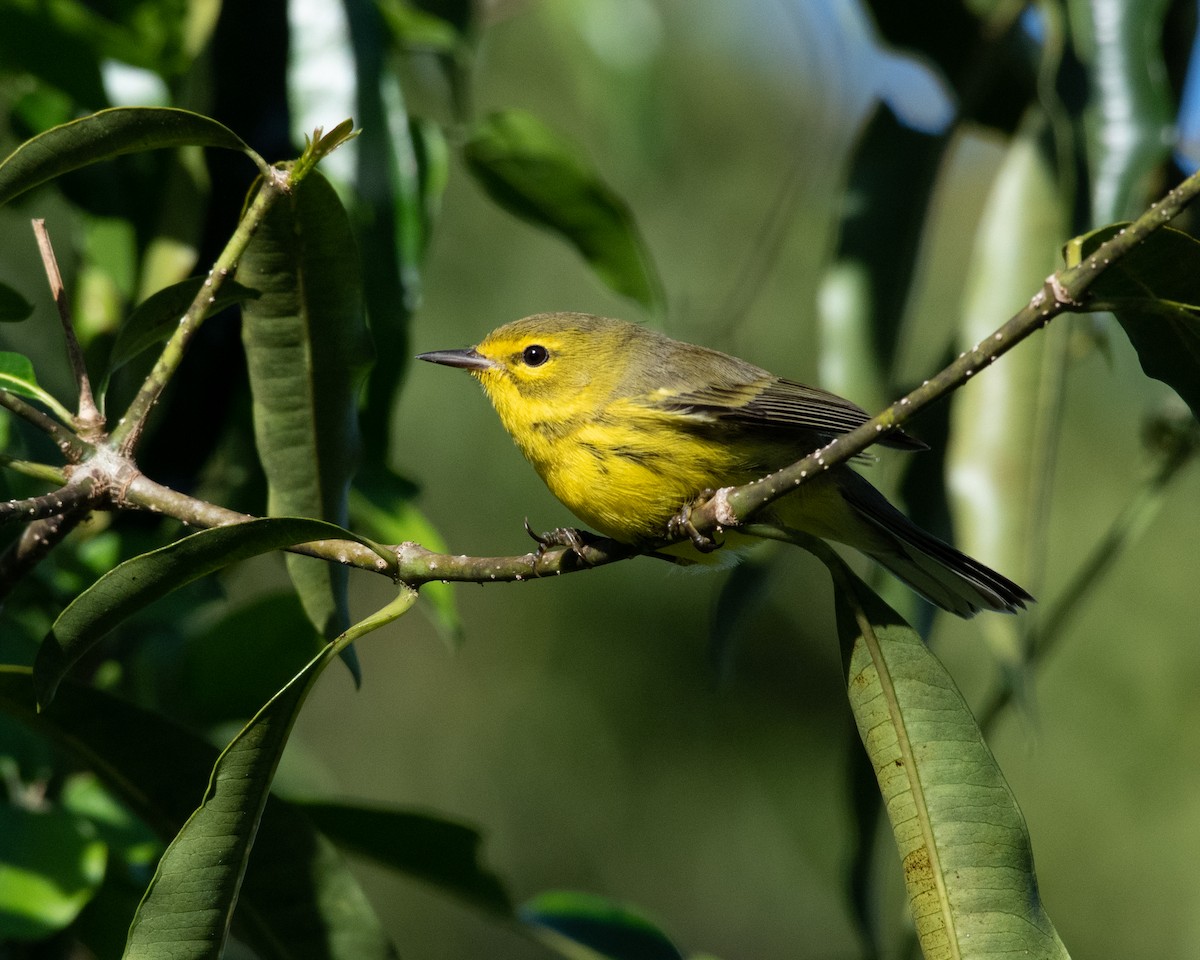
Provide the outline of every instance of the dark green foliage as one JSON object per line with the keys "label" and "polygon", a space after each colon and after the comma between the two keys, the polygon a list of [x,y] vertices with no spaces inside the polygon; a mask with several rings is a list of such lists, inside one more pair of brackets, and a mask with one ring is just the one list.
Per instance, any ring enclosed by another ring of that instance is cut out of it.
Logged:
{"label": "dark green foliage", "polygon": [[[927,133],[907,125],[901,89],[859,91],[868,105],[841,117],[844,77],[799,107],[766,65],[718,31],[679,59],[722,83],[686,119],[668,48],[697,26],[654,4],[483,5],[462,0],[346,0],[355,121],[330,115],[290,150],[285,106],[309,64],[286,44],[284,6],[11,0],[0,13],[0,278],[0,388],[7,541],[0,578],[0,955],[217,959],[229,943],[271,960],[383,960],[405,954],[681,960],[692,943],[737,956],[903,956],[913,935],[892,909],[906,897],[926,955],[1066,957],[1033,869],[1032,850],[1058,838],[1027,826],[1016,799],[985,735],[1008,702],[1032,697],[1031,675],[1070,621],[1103,607],[1192,608],[1189,595],[1103,598],[1102,575],[1128,556],[1199,446],[1194,422],[1158,410],[1140,455],[1127,421],[1090,432],[1151,466],[1128,496],[1090,478],[1055,500],[1057,451],[1082,445],[1067,429],[1064,398],[1094,404],[1108,373],[1070,374],[1106,335],[1063,316],[969,385],[940,423],[947,476],[908,484],[917,512],[954,520],[956,543],[1001,555],[1044,601],[1021,619],[976,620],[963,695],[946,630],[928,609],[904,609],[909,622],[937,626],[938,653],[820,542],[812,547],[834,576],[834,600],[780,551],[752,557],[715,590],[647,559],[525,587],[471,591],[463,612],[436,563],[503,549],[526,580],[537,565],[518,523],[543,508],[531,475],[506,486],[504,438],[474,427],[483,412],[425,380],[403,386],[416,337],[467,343],[517,310],[633,308],[690,339],[741,352],[743,342],[779,373],[805,376],[804,338],[818,317],[823,384],[878,408],[977,345],[1036,293],[1066,235],[1068,266],[1087,261],[1176,174],[1165,162],[1174,96],[1164,78],[1184,75],[1186,47],[1161,38],[1180,11],[1165,0],[1128,0],[1107,33],[1083,0],[1022,17],[1012,4],[872,3],[861,35],[841,34],[810,4],[788,26],[816,25],[818,47],[930,72],[947,95],[944,127]],[[1200,414],[1200,246],[1184,229],[1161,228],[1101,273],[1069,311],[1110,310],[1143,366]],[[30,215],[49,222],[85,361],[67,360],[27,224]],[[362,692],[310,696],[328,664],[376,629]],[[836,740],[852,715],[883,802],[849,804],[831,784],[862,767]],[[1115,919],[1083,911],[1059,872],[1054,914],[1072,943]],[[441,638],[473,644],[450,660],[406,618],[418,590],[377,575],[409,570]],[[1119,733],[1141,720],[1119,699],[1150,659],[1097,674]],[[741,152],[792,126],[783,190]],[[1120,794],[1116,767],[1057,763],[1087,797]],[[324,766],[287,747],[296,724],[317,716]],[[693,608],[708,606],[720,682],[704,671]],[[99,403],[126,409],[75,410],[80,362],[94,365]],[[395,877],[454,905],[393,908]],[[1156,834],[1119,816],[1118,856]],[[124,105],[120,78],[140,77],[157,106]],[[1087,634],[1141,635],[1143,610]],[[730,7],[748,31],[772,32],[757,5]],[[492,61],[489,46],[527,33],[521,56]],[[1095,553],[1080,561],[1049,532],[1061,526]],[[1191,572],[1139,559],[1163,583],[1186,582]],[[1164,716],[1153,740],[1162,744],[1194,727]],[[702,163],[729,194],[690,187]],[[971,713],[982,682],[995,686],[981,725]],[[748,289],[713,295],[739,262]],[[742,84],[771,109],[741,117]],[[769,295],[756,285],[795,275],[800,286]],[[1153,702],[1190,705],[1185,681]],[[1111,408],[1142,408],[1141,380]],[[1020,770],[1015,793],[1038,798],[1036,778]],[[447,816],[422,808],[431,796],[465,812]],[[1165,899],[1148,884],[1141,912]]]}

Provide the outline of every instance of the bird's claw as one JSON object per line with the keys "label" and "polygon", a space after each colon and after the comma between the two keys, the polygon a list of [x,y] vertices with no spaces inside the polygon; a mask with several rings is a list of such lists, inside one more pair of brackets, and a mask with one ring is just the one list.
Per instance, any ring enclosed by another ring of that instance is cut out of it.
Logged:
{"label": "bird's claw", "polygon": [[712,496],[714,491],[710,490],[704,490],[697,497],[682,507],[678,514],[669,521],[668,532],[672,538],[686,536],[698,552],[706,554],[713,552],[721,547],[722,543],[702,532],[696,528],[691,519],[693,508],[697,505],[704,502]]}
{"label": "bird's claw", "polygon": [[524,527],[529,536],[539,545],[535,555],[535,563],[543,557],[548,550],[559,547],[566,547],[582,563],[587,565],[588,561],[585,552],[587,547],[601,538],[580,529],[563,527],[540,533],[534,530],[526,517]]}

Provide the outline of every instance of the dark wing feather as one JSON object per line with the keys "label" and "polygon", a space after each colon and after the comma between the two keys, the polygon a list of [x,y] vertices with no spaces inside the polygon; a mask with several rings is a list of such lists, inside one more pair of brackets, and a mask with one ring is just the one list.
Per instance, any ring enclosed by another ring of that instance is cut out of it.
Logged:
{"label": "dark wing feather", "polygon": [[[823,443],[848,432],[870,419],[870,415],[854,403],[827,391],[768,375],[741,383],[725,382],[656,399],[656,404],[682,414],[699,415],[754,430],[816,438]],[[878,442],[897,449],[918,450],[927,448],[923,442],[900,431],[894,431]]]}

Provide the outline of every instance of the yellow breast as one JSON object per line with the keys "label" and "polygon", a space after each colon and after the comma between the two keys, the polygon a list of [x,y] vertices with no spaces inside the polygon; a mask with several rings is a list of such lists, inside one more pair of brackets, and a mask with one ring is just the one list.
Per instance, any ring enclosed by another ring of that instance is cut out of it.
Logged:
{"label": "yellow breast", "polygon": [[670,418],[631,401],[616,400],[597,415],[529,423],[529,429],[509,431],[554,495],[589,527],[623,542],[638,542],[663,536],[668,519],[703,490],[754,479],[737,450],[680,429]]}

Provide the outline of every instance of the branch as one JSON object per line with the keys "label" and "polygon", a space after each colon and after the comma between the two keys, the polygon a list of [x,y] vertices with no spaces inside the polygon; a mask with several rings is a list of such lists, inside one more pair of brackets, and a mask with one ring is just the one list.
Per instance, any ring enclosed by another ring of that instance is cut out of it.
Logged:
{"label": "branch", "polygon": [[[342,540],[316,541],[294,547],[289,551],[385,575],[414,586],[437,580],[461,582],[507,582],[559,575],[623,560],[640,553],[636,548],[605,539],[595,539],[577,547],[559,547],[521,555],[502,557],[473,557],[435,553],[413,542],[395,545],[396,562],[391,565],[384,563],[379,555],[360,543]],[[208,528],[249,521],[257,518],[179,493],[138,473],[116,499],[115,506],[142,509],[174,518],[190,526]]]}
{"label": "branch", "polygon": [[83,436],[89,439],[98,439],[103,431],[104,423],[102,415],[95,403],[83,354],[76,337],[64,286],[55,254],[43,219],[33,219],[32,224],[51,291],[63,328],[69,358],[78,388],[78,410],[75,419]]}
{"label": "branch", "polygon": [[1063,312],[1088,312],[1094,308],[1086,302],[1087,291],[1097,278],[1185,208],[1200,192],[1200,172],[1186,179],[1124,230],[1097,248],[1090,257],[1071,268],[1064,268],[1051,275],[1030,303],[985,340],[964,353],[934,377],[874,417],[801,460],[749,485],[721,488],[708,501],[689,509],[687,518],[696,530],[705,534],[744,524],[757,510],[791,491],[808,478],[849,460],[888,433],[894,431],[926,407],[948,394]]}
{"label": "branch", "polygon": [[181,319],[179,325],[165,345],[159,358],[112,434],[113,447],[123,456],[131,455],[143,431],[150,412],[182,361],[186,348],[202,323],[209,306],[215,302],[217,291],[235,270],[239,261],[271,206],[284,195],[292,193],[324,157],[357,134],[350,119],[335,126],[326,136],[319,127],[307,141],[305,152],[291,164],[266,168],[259,177],[257,194],[210,271],[207,280]]}
{"label": "branch", "polygon": [[70,483],[50,493],[23,499],[0,502],[0,525],[14,520],[29,521],[41,520],[61,515],[87,511],[97,501],[96,486],[91,477],[85,477],[81,483]]}
{"label": "branch", "polygon": [[210,306],[215,300],[217,291],[236,269],[237,264],[270,207],[292,188],[293,181],[284,171],[274,171],[274,177],[263,177],[254,200],[241,219],[231,238],[214,263],[203,286],[182,317],[178,326],[165,345],[156,363],[112,433],[112,445],[123,455],[129,455],[136,445],[145,427],[149,414],[182,361],[188,344],[200,327]]}
{"label": "branch", "polygon": [[0,388],[0,404],[35,427],[48,434],[69,462],[80,463],[94,452],[94,447],[54,419],[12,392]]}
{"label": "branch", "polygon": [[18,539],[0,556],[0,602],[4,599],[27,572],[35,566],[86,517],[86,510],[73,514],[52,516],[29,524]]}

